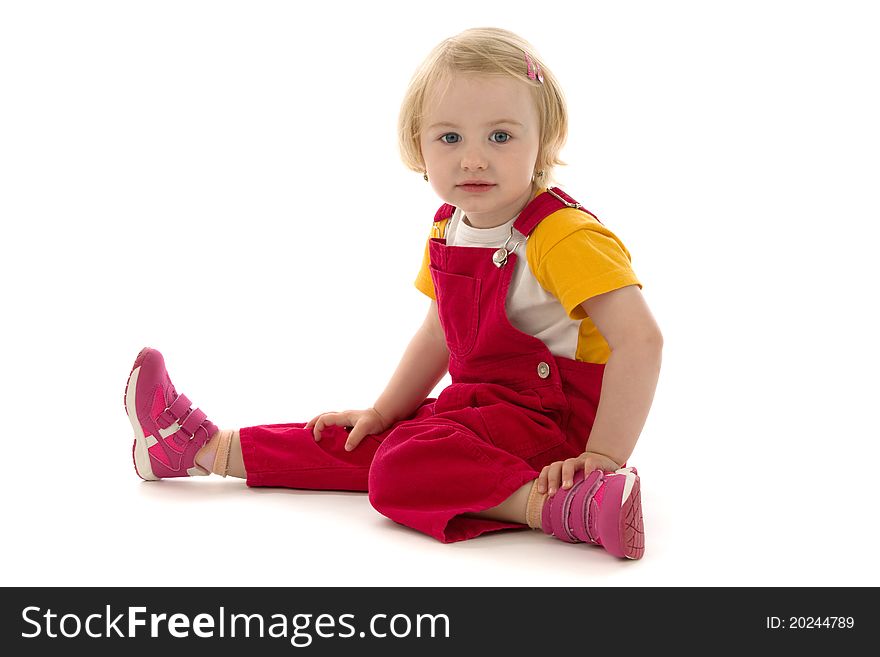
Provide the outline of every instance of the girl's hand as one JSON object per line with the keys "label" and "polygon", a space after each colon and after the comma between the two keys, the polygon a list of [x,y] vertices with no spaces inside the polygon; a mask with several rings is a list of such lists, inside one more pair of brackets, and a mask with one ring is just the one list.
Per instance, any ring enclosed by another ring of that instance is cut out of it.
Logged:
{"label": "girl's hand", "polygon": [[357,447],[365,436],[382,432],[391,425],[379,413],[376,409],[372,408],[364,410],[349,410],[341,412],[331,412],[320,414],[308,422],[304,428],[310,429],[314,427],[313,434],[316,442],[321,441],[321,433],[326,426],[337,426],[352,427],[345,444],[345,451],[351,451]]}
{"label": "girl's hand", "polygon": [[551,498],[559,488],[567,489],[571,487],[574,474],[578,469],[583,469],[585,476],[594,470],[599,469],[610,473],[622,467],[605,455],[592,452],[585,452],[577,457],[555,462],[543,468],[537,480],[538,492],[542,493],[549,492]]}

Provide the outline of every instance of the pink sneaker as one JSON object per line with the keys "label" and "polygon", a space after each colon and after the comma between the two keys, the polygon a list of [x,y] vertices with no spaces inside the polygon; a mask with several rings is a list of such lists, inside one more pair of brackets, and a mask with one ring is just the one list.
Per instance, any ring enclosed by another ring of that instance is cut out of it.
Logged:
{"label": "pink sneaker", "polygon": [[554,496],[545,501],[542,511],[542,527],[544,532],[570,543],[586,542],[602,545],[611,555],[639,560],[644,554],[644,539],[639,477],[635,468],[623,468],[611,473],[594,470],[585,477],[581,470],[573,478],[573,486],[568,489],[559,489]]}
{"label": "pink sneaker", "polygon": [[191,402],[183,395],[178,395],[168,375],[161,352],[145,347],[136,358],[126,386],[124,397],[125,408],[134,430],[133,459],[136,472],[144,480],[156,480],[162,478],[208,475],[209,471],[195,463],[194,458],[198,451],[218,429],[200,409],[191,409]]}

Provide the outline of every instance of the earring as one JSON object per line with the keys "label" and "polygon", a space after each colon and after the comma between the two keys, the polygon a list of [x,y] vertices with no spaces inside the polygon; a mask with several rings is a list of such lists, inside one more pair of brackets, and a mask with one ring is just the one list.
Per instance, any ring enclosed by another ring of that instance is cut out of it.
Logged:
{"label": "earring", "polygon": [[541,170],[533,175],[533,182],[538,178],[543,178],[545,172],[543,171],[545,170]]}
{"label": "earring", "polygon": [[429,180],[427,173],[428,172],[425,172],[423,177],[426,182],[430,181]]}

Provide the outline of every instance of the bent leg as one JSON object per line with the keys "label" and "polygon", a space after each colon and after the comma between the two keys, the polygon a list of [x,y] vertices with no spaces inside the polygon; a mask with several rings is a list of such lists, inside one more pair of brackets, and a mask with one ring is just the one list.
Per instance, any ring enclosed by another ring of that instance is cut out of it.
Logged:
{"label": "bent leg", "polygon": [[503,521],[525,524],[529,524],[528,519],[529,504],[530,494],[534,485],[534,480],[525,484],[514,492],[505,500],[500,504],[480,512],[469,515]]}
{"label": "bent leg", "polygon": [[376,510],[394,521],[421,531],[443,542],[453,542],[472,538],[489,531],[526,527],[525,512],[515,519],[507,516],[486,517],[482,512],[499,506],[538,477],[538,472],[524,460],[487,442],[480,434],[482,421],[476,408],[466,408],[454,413],[401,424],[395,427],[378,449],[369,473],[369,500]]}

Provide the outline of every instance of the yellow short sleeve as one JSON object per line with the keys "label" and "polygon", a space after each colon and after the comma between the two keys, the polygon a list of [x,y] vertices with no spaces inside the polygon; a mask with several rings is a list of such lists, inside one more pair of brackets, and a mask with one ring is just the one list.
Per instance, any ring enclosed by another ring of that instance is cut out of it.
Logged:
{"label": "yellow short sleeve", "polygon": [[414,284],[417,289],[432,299],[436,299],[433,282],[430,272],[430,255],[429,248],[430,238],[437,235],[437,227],[441,236],[445,236],[445,228],[448,220],[444,219],[432,226],[431,232],[426,242],[421,267],[415,280]]}
{"label": "yellow short sleeve", "polygon": [[631,266],[631,258],[629,252],[617,236],[591,215],[576,209],[565,208],[548,216],[534,229],[527,244],[527,256],[540,285],[559,300],[569,317],[574,320],[583,319],[587,316],[580,304],[591,297],[630,285],[642,287]]}

